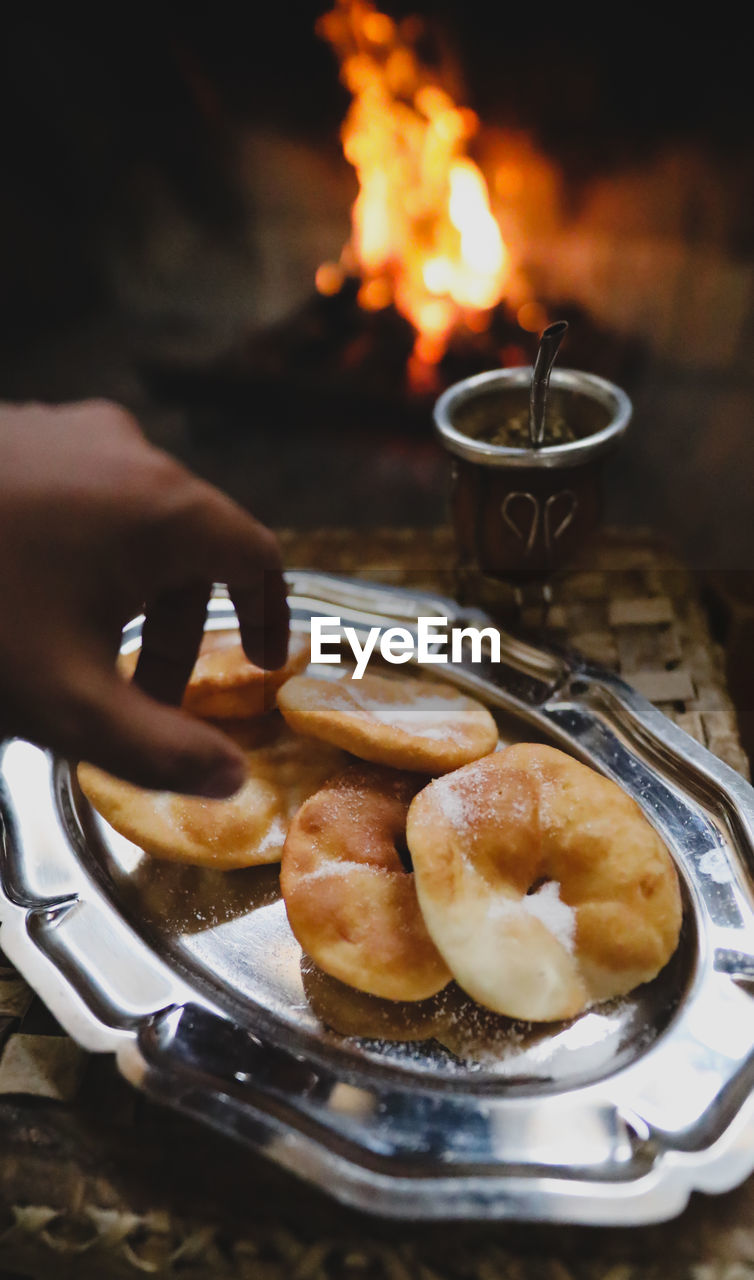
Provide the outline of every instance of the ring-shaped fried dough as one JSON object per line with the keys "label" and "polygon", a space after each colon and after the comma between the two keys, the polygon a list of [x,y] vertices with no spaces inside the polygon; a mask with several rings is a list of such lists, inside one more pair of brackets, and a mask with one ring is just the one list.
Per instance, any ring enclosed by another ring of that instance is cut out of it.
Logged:
{"label": "ring-shaped fried dough", "polygon": [[499,739],[495,720],[484,705],[448,686],[406,676],[399,679],[368,673],[360,679],[324,680],[309,676],[295,676],[278,691],[277,703],[285,719],[293,729],[332,743],[369,762],[432,775],[447,772],[493,751]]}
{"label": "ring-shaped fried dough", "polygon": [[276,716],[236,726],[229,733],[245,751],[249,775],[239,791],[228,799],[210,799],[138,788],[87,763],[78,764],[78,781],[84,795],[113,828],[154,857],[223,870],[279,862],[291,818],[302,803],[318,789],[331,774],[344,768],[344,753],[325,744],[296,735]]}
{"label": "ring-shaped fried dough", "polygon": [[515,1018],[542,1022],[572,1017],[596,1001],[620,995],[657,976],[678,944],[682,913],[678,877],[669,851],[634,801],[614,783],[553,747],[518,743],[432,783],[412,801],[407,822],[407,841],[413,859],[418,897],[427,928],[458,984],[482,1005]]}
{"label": "ring-shaped fried dough", "polygon": [[281,889],[292,931],[304,950],[324,972],[363,992],[391,1000],[418,1001],[436,993],[448,983],[450,974],[427,932],[417,902],[413,875],[404,867],[397,848],[403,844],[408,806],[422,780],[385,769],[353,766],[331,780],[302,806],[292,823],[286,840],[281,870]]}
{"label": "ring-shaped fried dough", "polygon": [[[260,716],[274,708],[277,691],[283,683],[306,667],[310,656],[310,637],[294,631],[290,635],[288,656],[283,668],[267,671],[251,663],[245,654],[236,628],[205,631],[199,653],[182,700],[183,708],[200,717],[211,719],[238,719]],[[135,650],[118,658],[118,668],[124,676],[131,677],[135,671],[139,651]]]}

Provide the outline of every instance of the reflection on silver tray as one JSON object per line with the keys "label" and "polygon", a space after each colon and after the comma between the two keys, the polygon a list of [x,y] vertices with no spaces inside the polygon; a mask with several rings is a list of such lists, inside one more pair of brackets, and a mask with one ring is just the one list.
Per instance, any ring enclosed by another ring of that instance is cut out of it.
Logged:
{"label": "reflection on silver tray", "polygon": [[[89,1049],[116,1053],[122,1072],[151,1095],[219,1127],[354,1205],[392,1216],[532,1219],[599,1223],[659,1221],[680,1211],[692,1189],[719,1191],[736,1184],[754,1168],[754,1005],[746,985],[754,979],[754,791],[614,676],[503,636],[503,661],[448,665],[432,670],[483,700],[499,718],[504,739],[547,739],[610,775],[634,796],[674,852],[684,886],[685,920],[680,949],[656,981],[567,1023],[546,1027],[515,1023],[480,1009],[454,987],[419,1005],[402,1007],[354,993],[307,964],[288,928],[275,867],[223,873],[154,861],[112,831],[83,801],[66,764],[17,739],[0,747],[0,779],[4,836],[0,881],[3,948],[71,1034]],[[490,623],[441,598],[306,573],[288,575],[294,625],[305,630],[311,615],[336,612],[359,631],[444,614],[453,626]],[[219,592],[211,604],[211,627],[236,626],[231,604]],[[124,634],[125,647],[138,643],[140,619]]]}

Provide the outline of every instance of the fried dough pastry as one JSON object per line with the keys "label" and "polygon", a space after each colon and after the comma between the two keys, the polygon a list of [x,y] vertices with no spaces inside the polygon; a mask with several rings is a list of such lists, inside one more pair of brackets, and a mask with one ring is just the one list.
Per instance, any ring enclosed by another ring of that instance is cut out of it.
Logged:
{"label": "fried dough pastry", "polygon": [[405,1042],[425,1040],[437,1036],[444,1023],[437,1006],[444,997],[442,992],[425,1000],[407,1002],[387,999],[365,993],[327,974],[307,956],[303,956],[301,966],[301,975],[305,994],[311,1008],[321,1022],[342,1036]]}
{"label": "fried dough pastry", "polygon": [[[244,653],[237,629],[205,631],[197,659],[183,698],[182,707],[199,717],[211,719],[238,719],[259,716],[274,708],[277,690],[287,680],[305,668],[310,656],[310,636],[295,632],[290,635],[288,658],[284,666],[276,671],[267,671],[251,663]],[[139,650],[121,656],[118,661],[119,671],[130,678],[135,671]]]}
{"label": "fried dough pastry", "polygon": [[623,994],[658,975],[678,944],[682,910],[678,877],[668,849],[632,799],[613,782],[552,747],[518,743],[433,782],[413,799],[407,821],[407,840],[415,868],[417,894],[427,928],[458,984],[483,1006],[517,1019],[550,1021],[571,1018],[596,1001]]}
{"label": "fried dough pastry", "polygon": [[386,769],[353,766],[331,780],[302,806],[291,824],[283,853],[281,886],[290,925],[302,948],[324,972],[365,993],[397,1001],[419,1001],[437,992],[449,982],[450,974],[427,932],[419,910],[412,874],[404,868],[398,850],[403,844],[408,805],[423,780]]}
{"label": "fried dough pastry", "polygon": [[482,704],[450,687],[406,676],[398,679],[368,673],[359,680],[345,678],[335,681],[296,675],[277,692],[278,706],[289,725],[297,731],[332,743],[369,762],[427,774],[445,773],[493,751],[498,741],[497,723]]}
{"label": "fried dough pastry", "polygon": [[159,858],[225,870],[279,861],[291,818],[302,803],[320,787],[329,775],[342,769],[345,762],[343,753],[322,743],[296,735],[276,716],[236,727],[230,733],[244,750],[248,761],[248,779],[233,797],[218,800],[142,789],[114,777],[87,763],[78,764],[78,778],[82,792],[112,827],[148,853]]}

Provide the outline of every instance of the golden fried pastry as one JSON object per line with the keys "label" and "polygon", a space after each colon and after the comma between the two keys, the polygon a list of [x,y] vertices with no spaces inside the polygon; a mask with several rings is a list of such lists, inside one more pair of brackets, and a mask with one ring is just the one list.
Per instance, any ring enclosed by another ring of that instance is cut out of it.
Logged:
{"label": "golden fried pastry", "polygon": [[337,1033],[345,1036],[398,1042],[419,1041],[435,1037],[444,1025],[441,1011],[444,991],[424,1000],[408,1002],[382,998],[362,992],[327,974],[308,957],[303,956],[301,966],[302,985],[310,1006],[319,1020]]}
{"label": "golden fried pastry", "polygon": [[[197,659],[182,701],[183,708],[198,716],[211,719],[235,719],[262,715],[274,707],[277,689],[287,680],[307,666],[310,654],[310,637],[299,633],[291,633],[287,661],[283,667],[275,671],[267,671],[251,663],[245,655],[236,629],[205,631]],[[139,650],[120,656],[118,663],[119,670],[129,678],[135,671]]]}
{"label": "golden fried pastry", "polygon": [[367,761],[406,770],[434,774],[445,773],[495,750],[498,739],[497,725],[488,710],[478,702],[448,686],[406,676],[399,679],[368,673],[359,680],[345,678],[333,681],[307,676],[295,676],[278,691],[277,704],[290,727],[338,746]]}
{"label": "golden fried pastry", "polygon": [[303,805],[291,824],[283,854],[281,886],[290,925],[301,946],[323,971],[360,991],[393,1000],[416,1001],[432,995],[446,985],[450,975],[427,932],[418,907],[413,875],[405,869],[398,850],[403,845],[407,810],[421,780],[388,770],[353,766],[329,782]]}
{"label": "golden fried pastry", "polygon": [[301,967],[302,982],[307,999],[318,1020],[343,1036],[401,1042],[417,1042],[434,1039],[445,1046],[457,1059],[488,1063],[518,1056],[526,1045],[548,1034],[542,1026],[538,1034],[532,1027],[525,1037],[519,1025],[500,1015],[482,1008],[472,1000],[453,982],[428,999],[412,1002],[386,1000],[357,990],[326,974],[307,957],[303,957]]}
{"label": "golden fried pastry", "polygon": [[574,1016],[593,1002],[625,993],[656,976],[677,947],[682,913],[678,877],[668,850],[633,800],[613,782],[548,745],[516,744],[431,783],[412,801],[407,822],[407,839],[414,865],[418,898],[427,928],[459,985],[484,1006],[518,1019],[551,1021]]}
{"label": "golden fried pastry", "polygon": [[279,861],[291,818],[302,803],[318,789],[330,774],[343,768],[343,753],[317,741],[296,736],[276,715],[252,733],[248,725],[230,733],[246,752],[249,776],[238,792],[228,799],[211,799],[143,789],[118,779],[87,763],[78,764],[78,777],[82,792],[113,828],[149,853],[160,858],[225,870]]}

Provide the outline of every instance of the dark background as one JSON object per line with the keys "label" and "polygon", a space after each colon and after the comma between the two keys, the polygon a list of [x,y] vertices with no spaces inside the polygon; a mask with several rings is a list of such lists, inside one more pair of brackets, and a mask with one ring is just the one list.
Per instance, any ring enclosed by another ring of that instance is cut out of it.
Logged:
{"label": "dark background", "polygon": [[[179,5],[154,5],[140,21],[131,9],[17,11],[7,20],[0,52],[0,397],[60,400],[106,394],[132,406],[151,436],[276,524],[360,524],[443,519],[445,508],[445,464],[432,439],[429,401],[405,418],[396,406],[367,396],[335,414],[298,385],[301,345],[277,353],[264,394],[229,395],[221,380],[199,397],[191,369],[222,361],[253,335],[286,327],[312,296],[310,264],[338,249],[347,235],[354,178],[340,155],[338,129],[348,104],[331,50],[313,31],[326,4],[218,5],[190,15]],[[592,182],[651,169],[660,156],[679,153],[698,167],[698,181],[686,178],[686,203],[671,225],[643,229],[697,262],[708,244],[712,277],[724,266],[737,314],[725,355],[706,361],[698,333],[691,357],[684,332],[684,290],[677,290],[678,336],[654,348],[637,316],[630,333],[604,334],[602,321],[581,313],[561,359],[620,380],[636,402],[635,425],[608,479],[609,517],[624,523],[650,524],[674,540],[694,567],[746,571],[754,564],[754,525],[749,516],[752,473],[752,196],[750,71],[747,44],[725,9],[675,15],[629,9],[527,8],[448,1],[384,6],[394,16],[417,12],[427,20],[422,49],[429,60],[453,60],[462,98],[477,109],[485,124],[520,130],[562,171],[566,215],[577,218]],[[712,338],[732,322],[719,289],[708,319]],[[619,218],[612,232],[618,258],[625,229]],[[519,333],[522,350],[530,358],[535,339]],[[163,379],[154,373],[177,367],[186,376]]]}

